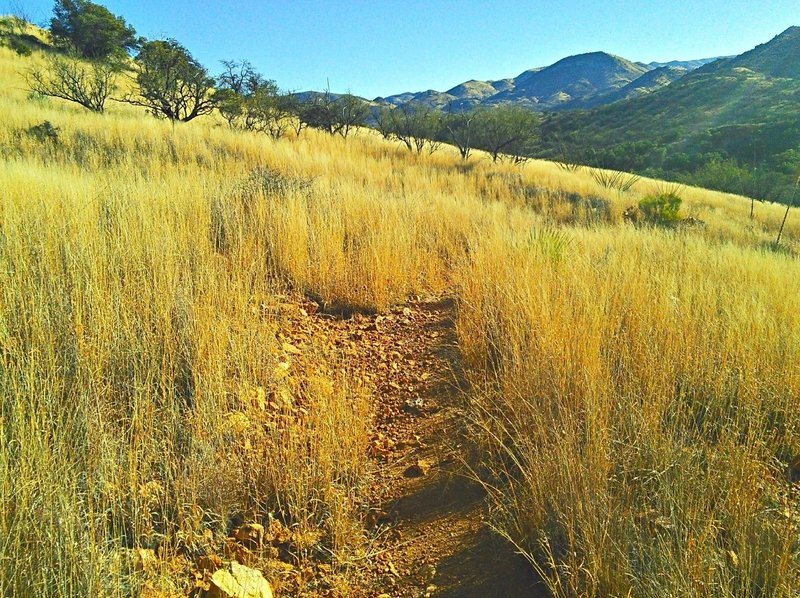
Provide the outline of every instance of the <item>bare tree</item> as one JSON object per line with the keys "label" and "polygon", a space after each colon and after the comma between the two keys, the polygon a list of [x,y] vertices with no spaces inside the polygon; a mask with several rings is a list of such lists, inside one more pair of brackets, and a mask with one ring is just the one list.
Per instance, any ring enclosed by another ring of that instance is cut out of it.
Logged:
{"label": "bare tree", "polygon": [[791,201],[788,201],[785,213],[776,239],[775,244],[776,250],[779,246],[787,219],[791,208],[794,207],[797,201],[798,194],[798,190],[800,190],[800,177],[799,175],[795,183]]}
{"label": "bare tree", "polygon": [[439,139],[441,126],[441,117],[439,112],[428,106],[414,102],[407,102],[394,109],[382,111],[378,117],[378,128],[385,139],[397,139],[411,152],[421,153],[427,145],[430,154],[439,148],[441,143]]}
{"label": "bare tree", "polygon": [[375,117],[376,129],[384,139],[391,140],[393,136],[394,120],[394,116],[393,114],[394,108],[386,107],[382,107],[377,112]]}
{"label": "bare tree", "polygon": [[27,83],[30,91],[46,96],[62,99],[76,103],[93,112],[103,113],[106,101],[116,89],[117,68],[108,62],[98,61],[89,63],[71,58],[52,56],[47,59],[44,68],[36,68],[29,71],[27,77]]}
{"label": "bare tree", "polygon": [[30,14],[27,8],[20,2],[16,0],[12,0],[9,4],[10,23],[12,28],[12,33],[19,35],[24,34],[28,25],[33,22]]}
{"label": "bare tree", "polygon": [[281,94],[275,81],[264,78],[248,61],[222,61],[225,71],[217,79],[217,89],[213,95],[219,111],[231,127],[266,133],[274,139],[281,138],[293,123],[294,107],[293,97],[288,94]]}

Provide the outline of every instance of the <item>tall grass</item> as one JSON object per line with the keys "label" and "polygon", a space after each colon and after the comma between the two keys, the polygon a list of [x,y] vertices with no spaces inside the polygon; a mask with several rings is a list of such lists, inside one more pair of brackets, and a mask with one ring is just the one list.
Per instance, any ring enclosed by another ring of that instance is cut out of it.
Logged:
{"label": "tall grass", "polygon": [[[326,355],[314,364],[315,376],[300,369],[283,378],[280,363],[289,363],[276,340],[277,320],[269,315],[276,284],[269,272],[268,246],[258,214],[266,198],[252,201],[250,215],[228,223],[226,246],[216,244],[211,225],[214,188],[206,177],[135,181],[133,174],[95,173],[6,162],[2,167],[5,195],[0,223],[0,384],[2,388],[0,480],[0,522],[4,593],[15,595],[110,595],[126,589],[125,571],[117,571],[118,548],[180,546],[190,534],[201,538],[206,529],[224,538],[232,521],[279,513],[287,523],[324,528],[335,536],[352,523],[345,519],[325,521],[333,508],[342,513],[348,503],[334,488],[356,486],[363,469],[369,413],[364,392],[351,389],[348,380],[324,375]],[[284,390],[309,412],[306,418],[291,410],[275,425],[276,414],[252,402],[253,388],[270,395]],[[308,384],[323,375],[323,383]]]}
{"label": "tall grass", "polygon": [[[128,563],[125,548],[153,548],[182,560],[217,550],[236,522],[276,517],[320,539],[317,548],[343,564],[361,539],[356,504],[365,473],[372,400],[367,389],[355,385],[336,350],[309,342],[300,355],[285,355],[277,334],[295,317],[281,308],[286,291],[309,294],[327,306],[379,311],[419,293],[459,293],[459,333],[476,382],[475,421],[485,431],[483,461],[498,472],[496,496],[507,534],[527,549],[560,594],[648,593],[784,591],[795,581],[797,550],[782,516],[786,490],[779,466],[797,455],[797,298],[790,292],[798,271],[795,260],[759,249],[773,239],[783,213],[779,206],[760,205],[752,222],[744,199],[687,188],[684,206],[707,226],[673,233],[618,227],[624,209],[656,183],[643,179],[624,197],[600,186],[586,169],[568,173],[547,162],[495,166],[478,155],[465,167],[452,147],[431,156],[411,156],[364,130],[345,142],[311,131],[280,141],[227,130],[211,119],[173,127],[127,106],[112,105],[103,117],[59,101],[27,97],[21,73],[42,56],[23,59],[0,47],[0,331],[0,590],[5,595],[134,595],[145,581],[172,591],[187,589],[164,557],[157,579]],[[26,132],[47,119],[58,129],[58,139],[40,140]],[[796,252],[800,223],[791,216],[784,233],[788,254]]]}
{"label": "tall grass", "polygon": [[789,465],[800,453],[800,304],[793,284],[800,272],[796,261],[727,246],[711,246],[701,240],[663,232],[622,229],[612,232],[574,229],[565,240],[551,234],[523,244],[495,238],[475,248],[460,286],[459,337],[475,378],[474,421],[484,456],[494,473],[494,495],[500,529],[526,552],[557,596],[793,596],[800,582],[799,515],[789,483]]}

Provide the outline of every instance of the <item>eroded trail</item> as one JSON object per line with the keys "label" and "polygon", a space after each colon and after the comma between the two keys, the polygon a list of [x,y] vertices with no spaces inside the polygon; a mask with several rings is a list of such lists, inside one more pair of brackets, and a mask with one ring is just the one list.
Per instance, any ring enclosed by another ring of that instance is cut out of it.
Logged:
{"label": "eroded trail", "polygon": [[383,316],[311,314],[312,327],[338,345],[353,375],[362,377],[375,387],[375,426],[371,439],[370,450],[375,476],[368,498],[366,524],[374,538],[373,556],[369,560],[356,595],[404,597],[441,596],[544,596],[528,563],[488,529],[484,490],[470,478],[466,463],[464,406],[466,393],[454,325],[454,305],[452,301],[427,299],[414,302]]}

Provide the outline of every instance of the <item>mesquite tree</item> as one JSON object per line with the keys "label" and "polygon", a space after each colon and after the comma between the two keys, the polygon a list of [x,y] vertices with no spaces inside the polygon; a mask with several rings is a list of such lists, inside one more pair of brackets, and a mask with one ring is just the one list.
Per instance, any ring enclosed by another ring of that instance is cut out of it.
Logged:
{"label": "mesquite tree", "polygon": [[180,43],[173,39],[146,41],[136,57],[138,71],[135,77],[137,91],[125,96],[122,101],[147,108],[153,114],[174,121],[188,122],[200,116],[211,113],[217,107],[212,92],[214,81],[205,68]]}

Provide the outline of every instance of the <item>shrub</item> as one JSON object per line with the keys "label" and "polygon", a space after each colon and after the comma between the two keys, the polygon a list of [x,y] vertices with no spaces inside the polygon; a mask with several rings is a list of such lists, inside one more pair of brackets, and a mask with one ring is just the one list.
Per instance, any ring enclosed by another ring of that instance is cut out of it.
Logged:
{"label": "shrub", "polygon": [[59,141],[59,129],[53,125],[50,121],[45,121],[37,125],[33,126],[27,129],[27,134],[34,139],[43,143],[49,141],[55,143]]}
{"label": "shrub", "polygon": [[117,68],[111,64],[98,61],[88,64],[78,60],[56,56],[51,56],[43,68],[32,69],[27,75],[27,84],[30,91],[44,96],[53,97],[76,103],[93,112],[103,113],[107,101],[116,88]]}
{"label": "shrub", "polygon": [[621,193],[629,192],[640,179],[640,176],[626,173],[621,171],[595,169],[590,171],[591,175],[600,187],[611,189],[616,189]]}
{"label": "shrub", "polygon": [[30,46],[23,41],[17,37],[11,37],[8,42],[8,45],[17,55],[26,57],[32,55],[32,50]]}
{"label": "shrub", "polygon": [[682,200],[677,194],[669,192],[644,197],[639,203],[639,208],[647,221],[658,224],[672,224],[679,220],[679,212]]}

